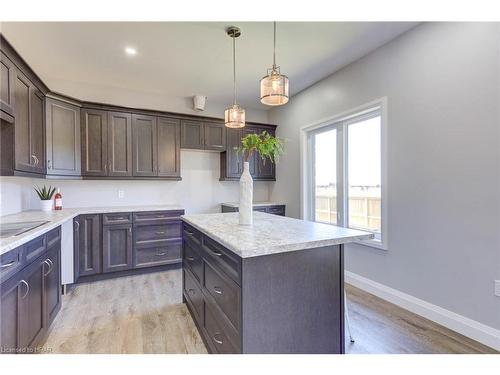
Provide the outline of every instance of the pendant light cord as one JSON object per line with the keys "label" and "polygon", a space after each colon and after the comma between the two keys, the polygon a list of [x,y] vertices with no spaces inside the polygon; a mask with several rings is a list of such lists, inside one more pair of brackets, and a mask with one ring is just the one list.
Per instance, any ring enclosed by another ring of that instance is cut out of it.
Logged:
{"label": "pendant light cord", "polygon": [[273,70],[275,70],[276,66],[276,62],[275,64],[276,58],[275,60],[276,52],[276,21],[274,21],[274,30],[273,47]]}
{"label": "pendant light cord", "polygon": [[235,49],[235,37],[234,33],[232,37],[233,41],[233,104],[236,105],[236,68]]}

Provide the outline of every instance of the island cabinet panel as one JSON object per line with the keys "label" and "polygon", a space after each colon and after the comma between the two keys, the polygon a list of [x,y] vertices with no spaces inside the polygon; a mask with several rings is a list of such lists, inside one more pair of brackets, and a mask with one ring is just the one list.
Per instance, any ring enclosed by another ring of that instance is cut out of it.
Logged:
{"label": "island cabinet panel", "polygon": [[[344,353],[343,245],[331,246],[252,257],[242,258],[185,222],[184,233],[183,273],[184,277],[183,297],[209,351],[213,353],[271,353],[275,354],[296,353]],[[236,263],[226,265],[213,259],[224,259],[222,255],[214,255],[213,248],[219,254],[228,253]],[[238,276],[239,283],[235,282],[234,271]],[[202,301],[197,295],[202,290]],[[201,270],[197,262],[202,264]]]}
{"label": "island cabinet panel", "polygon": [[15,69],[14,65],[4,52],[0,52],[0,110],[12,116],[15,114],[14,109],[14,85]]}
{"label": "island cabinet panel", "polygon": [[115,112],[108,112],[108,176],[119,176],[123,177],[132,176],[132,135],[131,114],[129,113]]}
{"label": "island cabinet panel", "polygon": [[88,276],[97,274],[101,272],[101,215],[97,214],[89,214],[85,215],[81,215],[74,220],[75,228],[74,227],[75,279],[82,276]]}
{"label": "island cabinet panel", "polygon": [[118,224],[116,225],[103,226],[103,245],[102,249],[103,253],[103,272],[106,273],[131,269],[133,264],[132,255],[132,224]]}
{"label": "island cabinet panel", "polygon": [[[2,353],[33,353],[47,333],[49,327],[61,307],[60,260],[60,226],[50,232],[40,236],[43,240],[36,239],[31,242],[44,244],[43,251],[39,252],[37,259],[25,259],[22,267],[8,277],[1,280],[0,325],[1,339],[0,343]],[[10,251],[22,255],[26,250],[26,244]],[[46,244],[51,244],[47,249]]]}
{"label": "island cabinet panel", "polygon": [[81,170],[82,176],[107,176],[108,172],[108,149],[108,128],[107,123],[108,119],[106,111],[88,109],[81,110],[81,150],[82,163]]}
{"label": "island cabinet panel", "polygon": [[157,161],[158,159],[157,174],[160,177],[165,177],[180,178],[180,152],[181,134],[180,121],[176,119],[163,117],[157,117]]}
{"label": "island cabinet panel", "polygon": [[81,173],[80,112],[80,107],[62,101],[51,98],[46,98],[46,127],[47,175],[74,176],[79,176]]}
{"label": "island cabinet panel", "polygon": [[133,114],[132,117],[133,161],[132,165],[133,171],[133,176],[157,176],[157,122],[156,117],[152,116],[140,115]]}

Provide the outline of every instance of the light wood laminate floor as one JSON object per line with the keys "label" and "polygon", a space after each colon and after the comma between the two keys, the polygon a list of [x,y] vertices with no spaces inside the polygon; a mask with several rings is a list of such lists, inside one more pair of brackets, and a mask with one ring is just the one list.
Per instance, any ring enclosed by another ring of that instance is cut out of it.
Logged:
{"label": "light wood laminate floor", "polygon": [[[180,269],[120,278],[78,285],[69,293],[63,297],[63,306],[52,326],[44,346],[53,353],[205,353],[206,349],[186,306],[182,304],[182,282]],[[352,330],[356,340],[355,343],[346,342],[346,353],[493,353],[493,350],[445,328],[353,287],[348,285],[347,290]]]}

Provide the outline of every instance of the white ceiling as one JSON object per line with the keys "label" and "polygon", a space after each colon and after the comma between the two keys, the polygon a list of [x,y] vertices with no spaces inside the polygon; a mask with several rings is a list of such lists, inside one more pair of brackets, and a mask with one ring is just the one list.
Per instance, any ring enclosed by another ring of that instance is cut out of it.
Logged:
{"label": "white ceiling", "polygon": [[[232,22],[101,22],[84,22],[60,23],[39,22],[35,23],[1,23],[1,31],[43,80],[52,90],[92,102],[95,91],[113,88],[151,95],[158,94],[164,97],[183,98],[198,94],[207,96],[210,102],[228,104],[232,101],[232,41],[223,31]],[[393,22],[326,22],[287,22],[278,24],[277,45],[277,61],[283,73],[289,75],[291,95],[295,94],[353,61],[363,56],[413,27],[417,23]],[[238,91],[239,102],[245,107],[257,109],[267,109],[259,101],[259,81],[272,62],[272,22],[234,22],[242,31],[242,36],[236,40]],[[138,52],[136,56],[125,56],[124,46],[134,46]]]}

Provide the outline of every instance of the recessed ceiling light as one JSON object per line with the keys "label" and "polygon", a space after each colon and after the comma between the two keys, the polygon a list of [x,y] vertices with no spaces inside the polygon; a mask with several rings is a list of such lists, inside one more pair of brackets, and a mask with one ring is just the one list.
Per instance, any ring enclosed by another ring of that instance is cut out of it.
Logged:
{"label": "recessed ceiling light", "polygon": [[137,50],[134,48],[130,47],[126,47],[125,50],[126,54],[132,56],[132,55],[136,55],[137,54]]}

